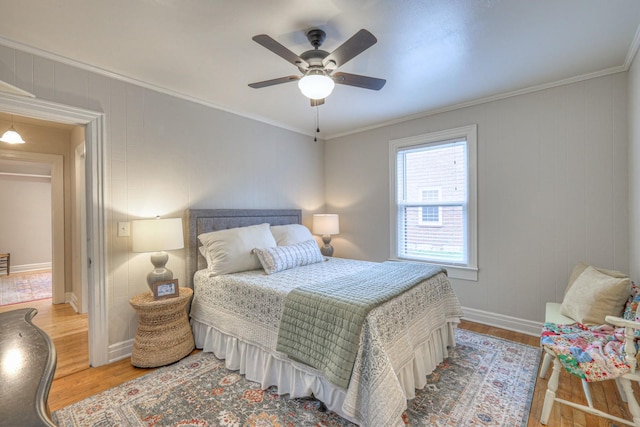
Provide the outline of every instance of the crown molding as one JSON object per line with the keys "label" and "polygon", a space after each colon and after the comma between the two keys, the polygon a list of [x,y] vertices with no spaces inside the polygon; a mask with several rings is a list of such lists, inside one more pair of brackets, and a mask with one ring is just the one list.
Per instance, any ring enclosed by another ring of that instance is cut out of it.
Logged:
{"label": "crown molding", "polygon": [[414,115],[406,116],[376,124],[371,126],[359,128],[355,130],[337,134],[327,135],[325,138],[326,141],[358,133],[427,117],[442,113],[478,105],[522,95],[582,81],[627,71],[629,68],[623,65],[599,71],[552,82],[490,96],[448,106],[425,111]]}
{"label": "crown molding", "polygon": [[35,98],[35,95],[22,89],[1,80],[0,81],[0,92],[7,93],[12,95],[25,96],[23,97]]}
{"label": "crown molding", "polygon": [[73,59],[45,50],[28,45],[2,36],[0,36],[0,44],[5,46],[11,48],[70,66],[116,80],[135,85],[167,95],[219,110],[273,126],[307,136],[314,137],[314,134],[285,124],[277,121],[267,119],[263,117],[236,110],[226,106],[210,102],[200,98],[185,94],[157,85],[130,77],[99,67]]}
{"label": "crown molding", "polygon": [[637,55],[638,50],[640,47],[640,26],[639,26],[631,43],[624,63],[625,70],[628,70],[631,66],[634,60]]}
{"label": "crown molding", "polygon": [[[618,66],[557,81],[529,87],[512,91],[433,109],[412,115],[405,116],[345,132],[327,135],[322,139],[326,141],[354,134],[363,132],[460,109],[539,91],[617,73],[628,71],[640,47],[640,25],[630,45],[623,65]],[[277,121],[267,119],[263,117],[236,110],[227,106],[221,105],[150,83],[126,76],[57,54],[0,36],[0,44],[22,51],[120,81],[132,84],[164,94],[243,117],[293,132],[307,136],[316,136],[306,131],[293,127]],[[27,92],[24,93],[33,96]]]}

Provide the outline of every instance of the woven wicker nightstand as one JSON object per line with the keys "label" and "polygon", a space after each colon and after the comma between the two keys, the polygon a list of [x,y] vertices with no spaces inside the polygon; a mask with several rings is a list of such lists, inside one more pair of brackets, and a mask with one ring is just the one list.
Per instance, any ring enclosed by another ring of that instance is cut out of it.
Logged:
{"label": "woven wicker nightstand", "polygon": [[190,288],[180,288],[178,297],[154,301],[151,292],[143,293],[131,298],[129,302],[139,315],[139,321],[132,352],[131,360],[133,366],[145,368],[163,366],[177,361],[188,355],[194,348],[194,341],[186,310],[187,303],[189,302],[193,292]]}

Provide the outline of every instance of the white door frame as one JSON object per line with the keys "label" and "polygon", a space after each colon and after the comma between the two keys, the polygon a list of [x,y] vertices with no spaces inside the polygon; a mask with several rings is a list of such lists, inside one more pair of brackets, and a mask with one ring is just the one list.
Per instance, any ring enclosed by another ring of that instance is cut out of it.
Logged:
{"label": "white door frame", "polygon": [[0,111],[18,115],[68,124],[81,125],[85,127],[86,160],[87,222],[87,235],[89,240],[87,245],[88,267],[89,358],[90,366],[98,366],[108,363],[108,314],[106,281],[107,275],[106,239],[105,230],[106,213],[105,190],[105,155],[106,151],[105,126],[105,114],[28,97],[24,97],[0,92]]}
{"label": "white door frame", "polygon": [[83,314],[88,312],[88,303],[87,262],[85,262],[87,255],[87,247],[86,196],[85,141],[77,145],[74,151],[74,171],[75,176],[74,183],[74,199],[73,203],[75,207],[73,214],[75,220],[71,222],[73,243],[72,256],[73,295],[75,296],[75,301],[76,311]]}

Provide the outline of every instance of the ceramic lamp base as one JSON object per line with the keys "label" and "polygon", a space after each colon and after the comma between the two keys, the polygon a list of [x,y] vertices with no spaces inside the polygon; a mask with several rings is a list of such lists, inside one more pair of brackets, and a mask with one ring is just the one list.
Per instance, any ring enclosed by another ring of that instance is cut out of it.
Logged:
{"label": "ceramic lamp base", "polygon": [[151,255],[151,262],[155,267],[147,276],[147,283],[151,291],[153,291],[153,284],[157,282],[172,280],[173,278],[173,272],[165,267],[168,260],[168,254],[165,252],[159,252]]}
{"label": "ceramic lamp base", "polygon": [[331,236],[329,235],[323,235],[322,238],[324,244],[325,245],[320,248],[322,255],[329,257],[332,257],[334,250],[334,249],[330,244],[331,240]]}

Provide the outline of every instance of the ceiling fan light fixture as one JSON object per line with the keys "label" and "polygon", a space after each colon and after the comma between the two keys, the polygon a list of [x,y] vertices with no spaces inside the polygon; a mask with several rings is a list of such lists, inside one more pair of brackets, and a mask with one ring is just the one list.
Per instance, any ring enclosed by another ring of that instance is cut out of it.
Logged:
{"label": "ceiling fan light fixture", "polygon": [[324,99],[330,95],[335,86],[334,80],[323,71],[318,69],[311,69],[298,81],[298,86],[303,95],[311,99]]}
{"label": "ceiling fan light fixture", "polygon": [[4,142],[10,144],[24,144],[25,142],[20,135],[14,128],[12,124],[11,127],[5,132],[4,133],[0,139],[1,142]]}

